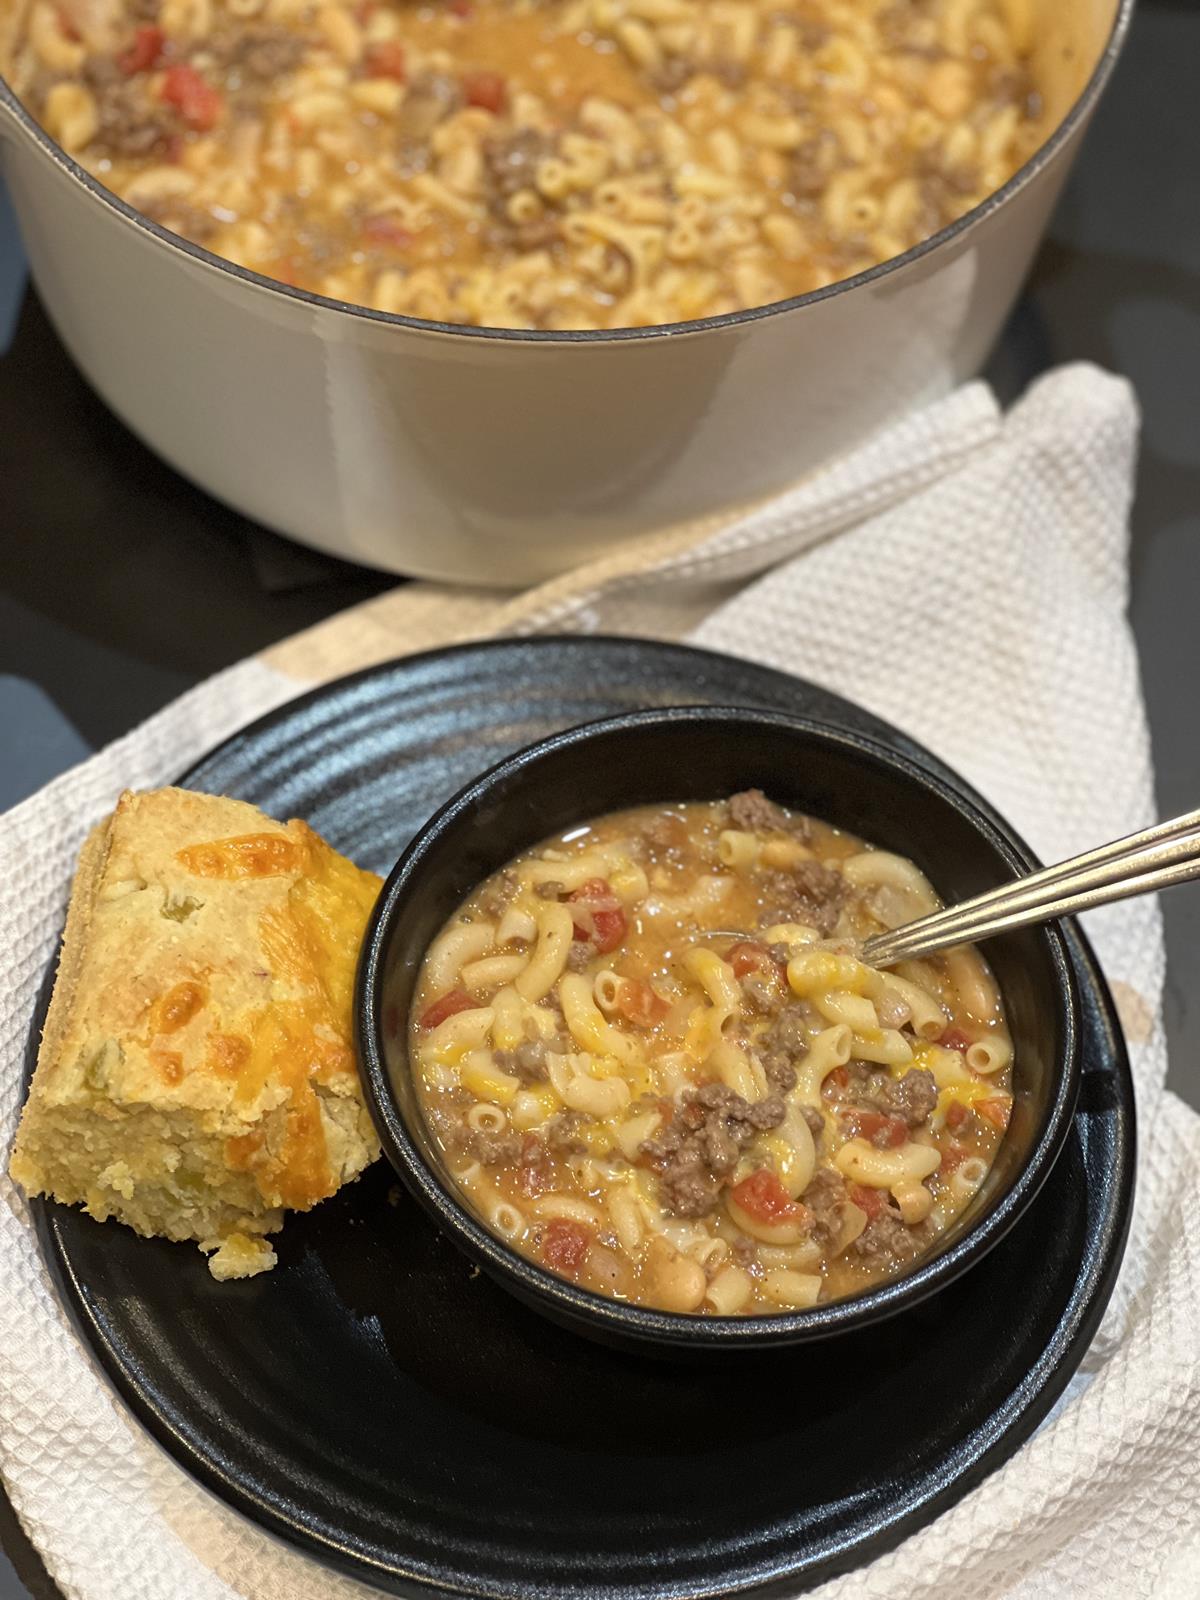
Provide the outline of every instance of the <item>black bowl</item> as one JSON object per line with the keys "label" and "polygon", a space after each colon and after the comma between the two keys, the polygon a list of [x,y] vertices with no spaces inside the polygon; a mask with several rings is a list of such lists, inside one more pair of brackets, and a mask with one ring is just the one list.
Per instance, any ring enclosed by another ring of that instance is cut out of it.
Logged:
{"label": "black bowl", "polygon": [[791,1312],[737,1318],[668,1313],[599,1296],[541,1268],[492,1235],[453,1186],[422,1112],[409,1067],[406,1021],[421,960],[433,937],[480,882],[539,841],[606,812],[644,803],[721,798],[750,787],[914,860],[948,902],[980,893],[1038,865],[1026,847],[930,772],[857,732],[785,715],[734,708],[684,707],[640,711],[571,729],[520,751],[459,792],[417,834],[385,883],[367,932],[358,969],[356,1031],[365,1092],[385,1153],[414,1197],[475,1263],[533,1308],[583,1334],[611,1342],[670,1353],[800,1343],[870,1324],[918,1304],[970,1268],[1009,1230],[1032,1201],[1059,1155],[1074,1111],[1080,1077],[1078,1000],[1064,939],[1055,926],[1025,929],[988,941],[987,954],[1002,992],[1015,1047],[1013,1115],[990,1174],[964,1213],[911,1272],[850,1298]]}

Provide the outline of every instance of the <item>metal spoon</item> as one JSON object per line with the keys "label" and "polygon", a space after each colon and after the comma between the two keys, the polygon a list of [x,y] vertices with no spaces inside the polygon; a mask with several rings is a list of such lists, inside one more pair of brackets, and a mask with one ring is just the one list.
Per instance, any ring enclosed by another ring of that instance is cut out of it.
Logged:
{"label": "metal spoon", "polygon": [[862,947],[862,959],[874,966],[889,966],[899,961],[1140,894],[1149,893],[1200,877],[1200,813],[1199,809],[1082,854],[998,888],[869,938]]}

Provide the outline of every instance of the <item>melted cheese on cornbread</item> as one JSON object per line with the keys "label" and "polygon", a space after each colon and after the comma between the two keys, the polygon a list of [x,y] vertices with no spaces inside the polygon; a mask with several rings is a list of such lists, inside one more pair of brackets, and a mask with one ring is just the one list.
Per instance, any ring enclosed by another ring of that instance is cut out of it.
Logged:
{"label": "melted cheese on cornbread", "polygon": [[[377,1156],[379,1147],[360,1096],[351,1043],[352,992],[358,948],[380,881],[338,855],[303,822],[275,823],[244,802],[169,789],[125,796],[85,845],[72,897],[60,966],[35,1075],[12,1157],[12,1174],[24,1187],[126,1222],[141,1232],[196,1239],[206,1247],[279,1227],[284,1209],[305,1209],[332,1194]],[[223,1252],[219,1271],[266,1269],[273,1254],[240,1246]]]}

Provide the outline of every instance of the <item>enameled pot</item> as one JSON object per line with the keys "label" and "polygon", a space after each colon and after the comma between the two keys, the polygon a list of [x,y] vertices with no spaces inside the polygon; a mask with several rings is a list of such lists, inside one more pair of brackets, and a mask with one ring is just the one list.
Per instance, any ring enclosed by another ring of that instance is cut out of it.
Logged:
{"label": "enameled pot", "polygon": [[[476,583],[525,584],[554,574],[648,532],[770,495],[913,407],[931,401],[980,368],[1009,310],[1123,41],[1134,0],[1041,0],[1035,70],[1057,130],[1006,186],[958,222],[897,259],[822,291],[754,310],[665,328],[570,334],[467,329],[364,310],[264,279],[186,242],[119,202],[48,137],[0,78],[0,154],[39,294],[73,358],[113,410],[158,453],[210,492],[262,523],[335,555],[421,576]],[[8,59],[0,17],[0,69]]]}

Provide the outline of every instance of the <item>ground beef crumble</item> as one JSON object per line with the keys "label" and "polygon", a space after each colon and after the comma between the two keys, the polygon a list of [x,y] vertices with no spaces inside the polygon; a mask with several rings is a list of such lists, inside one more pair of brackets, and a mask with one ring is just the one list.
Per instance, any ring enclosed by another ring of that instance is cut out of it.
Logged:
{"label": "ground beef crumble", "polygon": [[870,1267],[875,1269],[909,1261],[923,1251],[931,1241],[933,1233],[926,1222],[909,1228],[903,1221],[898,1210],[889,1202],[877,1217],[869,1222],[863,1233],[850,1245],[850,1250]]}
{"label": "ground beef crumble", "polygon": [[817,1170],[801,1198],[812,1215],[811,1237],[824,1250],[836,1243],[842,1232],[842,1208],[848,1197],[845,1181],[839,1173],[823,1166]]}
{"label": "ground beef crumble", "polygon": [[938,1095],[937,1085],[932,1073],[922,1068],[910,1068],[898,1080],[864,1063],[852,1062],[847,1066],[847,1083],[837,1096],[841,1110],[851,1111],[857,1108],[902,1118],[909,1128],[916,1128],[926,1123],[936,1107]]}
{"label": "ground beef crumble", "polygon": [[587,1146],[578,1136],[578,1130],[584,1120],[580,1113],[572,1111],[564,1111],[550,1118],[541,1130],[543,1139],[548,1149],[559,1155],[586,1154]]}
{"label": "ground beef crumble", "polygon": [[759,1045],[761,1064],[768,1081],[775,1090],[786,1093],[796,1086],[799,1065],[807,1055],[810,1045],[810,1030],[807,1023],[807,1011],[802,1005],[793,1003],[784,1006],[764,1032]]}
{"label": "ground beef crumble", "polygon": [[800,1112],[813,1137],[814,1144],[818,1145],[825,1129],[825,1118],[817,1108],[808,1106],[801,1106]]}
{"label": "ground beef crumble", "polygon": [[519,1078],[523,1084],[545,1081],[547,1077],[547,1056],[552,1055],[566,1055],[573,1049],[572,1043],[567,1038],[557,1035],[549,1039],[541,1038],[525,1041],[512,1050],[498,1050],[494,1052],[495,1063],[503,1071]]}
{"label": "ground beef crumble", "polygon": [[179,127],[178,119],[171,107],[148,100],[142,83],[126,76],[111,57],[93,55],[83,64],[82,77],[94,94],[98,119],[96,142],[117,157],[134,159],[165,150]]}
{"label": "ground beef crumble", "polygon": [[752,1103],[719,1081],[686,1091],[675,1116],[652,1138],[642,1142],[640,1149],[658,1175],[660,1199],[665,1209],[678,1216],[699,1217],[709,1213],[736,1165],[741,1152],[762,1131],[778,1126],[786,1113],[782,1097],[775,1093]]}
{"label": "ground beef crumble", "polygon": [[786,870],[766,872],[762,877],[763,921],[764,926],[783,921],[799,923],[813,928],[824,937],[833,932],[849,893],[848,886],[840,873],[816,860],[805,860]]}
{"label": "ground beef crumble", "polygon": [[731,820],[736,828],[750,832],[784,832],[807,838],[809,831],[807,819],[797,816],[791,816],[756,788],[732,796],[728,803]]}

